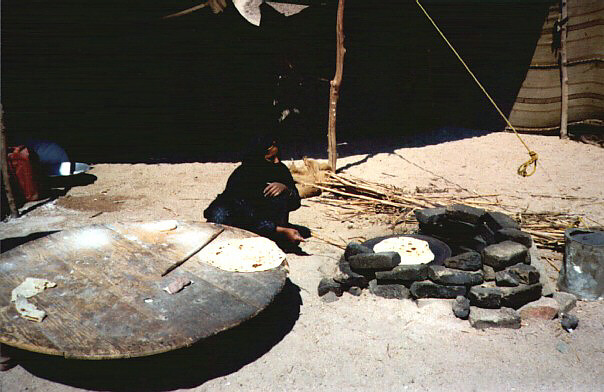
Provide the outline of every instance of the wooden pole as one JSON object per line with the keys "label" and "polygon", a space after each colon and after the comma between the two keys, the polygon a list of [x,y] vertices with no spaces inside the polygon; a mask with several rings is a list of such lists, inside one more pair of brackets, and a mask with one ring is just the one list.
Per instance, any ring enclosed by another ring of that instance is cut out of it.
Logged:
{"label": "wooden pole", "polygon": [[561,14],[560,37],[560,61],[561,83],[561,108],[560,131],[560,139],[568,139],[568,132],[567,128],[568,122],[568,80],[567,57],[567,37],[568,15],[567,0],[561,0]]}
{"label": "wooden pole", "polygon": [[342,80],[344,58],[346,51],[344,47],[344,42],[343,21],[345,0],[339,0],[337,13],[336,32],[336,69],[334,77],[330,82],[329,114],[328,129],[328,158],[331,169],[335,172],[337,155],[336,144],[336,116],[337,104],[339,97],[339,92]]}
{"label": "wooden pole", "polygon": [[1,163],[2,177],[4,184],[7,199],[11,213],[11,217],[16,218],[20,215],[19,214],[15,201],[10,182],[7,158],[8,158],[5,129],[3,119],[3,108],[1,103],[0,106],[0,147]]}

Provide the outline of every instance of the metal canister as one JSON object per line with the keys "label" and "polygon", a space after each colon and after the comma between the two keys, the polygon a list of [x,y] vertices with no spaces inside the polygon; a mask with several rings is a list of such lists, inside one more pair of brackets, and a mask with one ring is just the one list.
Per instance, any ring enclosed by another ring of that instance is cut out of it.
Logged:
{"label": "metal canister", "polygon": [[565,231],[565,250],[564,259],[558,280],[558,288],[562,291],[568,292],[576,295],[578,299],[585,300],[595,300],[604,299],[604,231],[588,230],[584,229],[572,228]]}

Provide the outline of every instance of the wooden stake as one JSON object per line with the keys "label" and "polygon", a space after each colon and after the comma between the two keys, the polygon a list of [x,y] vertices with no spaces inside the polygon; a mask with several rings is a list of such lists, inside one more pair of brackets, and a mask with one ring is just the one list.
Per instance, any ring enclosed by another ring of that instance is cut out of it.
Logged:
{"label": "wooden stake", "polygon": [[336,170],[336,161],[337,157],[336,142],[336,112],[342,78],[344,58],[346,51],[344,44],[343,21],[345,0],[339,0],[337,13],[336,32],[337,45],[336,50],[336,69],[334,77],[330,82],[329,114],[328,129],[328,156],[329,164],[334,173]]}
{"label": "wooden stake", "polygon": [[10,182],[9,174],[8,169],[8,158],[5,129],[3,121],[3,108],[1,103],[0,106],[0,145],[1,163],[2,177],[4,184],[7,199],[11,213],[11,217],[15,218],[19,217],[19,212],[17,208],[12,189]]}
{"label": "wooden stake", "polygon": [[568,139],[568,132],[567,128],[568,120],[568,81],[567,58],[567,37],[568,15],[567,0],[561,0],[561,11],[560,34],[560,62],[561,84],[561,109],[560,132],[560,139]]}

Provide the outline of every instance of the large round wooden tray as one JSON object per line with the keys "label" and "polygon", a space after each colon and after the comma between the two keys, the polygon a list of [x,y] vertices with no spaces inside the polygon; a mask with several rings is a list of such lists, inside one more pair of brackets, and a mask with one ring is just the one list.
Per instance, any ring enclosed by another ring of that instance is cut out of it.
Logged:
{"label": "large round wooden tray", "polygon": [[[257,314],[268,305],[283,287],[286,277],[284,266],[262,272],[244,273],[228,272],[203,263],[204,254],[227,239],[252,237],[256,235],[240,229],[206,223],[178,222],[174,230],[158,231],[151,222],[95,225],[57,232],[17,247],[1,255],[0,268],[0,342],[11,346],[42,353],[82,359],[106,359],[145,356],[188,346],[203,338],[235,326]],[[31,321],[18,316],[10,292],[27,277],[44,278],[56,283],[56,287],[47,289],[28,300],[48,314],[42,322]],[[226,229],[205,248],[165,276],[161,276],[164,271],[216,233],[221,227]],[[170,295],[163,288],[176,277],[185,277],[194,282],[178,293]]]}

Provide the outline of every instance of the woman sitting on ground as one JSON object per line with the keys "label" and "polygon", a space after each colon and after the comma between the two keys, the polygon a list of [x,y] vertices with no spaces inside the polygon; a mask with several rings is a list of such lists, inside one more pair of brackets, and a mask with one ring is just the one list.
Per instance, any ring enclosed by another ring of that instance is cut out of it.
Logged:
{"label": "woman sitting on ground", "polygon": [[291,174],[286,166],[280,161],[278,145],[274,137],[264,136],[257,138],[240,166],[236,168],[229,178],[225,189],[209,206],[204,212],[204,217],[210,222],[228,225],[248,230],[273,240],[282,248],[287,251],[298,250],[297,245],[310,235],[310,231],[305,227],[289,224],[289,212],[298,209],[300,205],[300,197]]}

